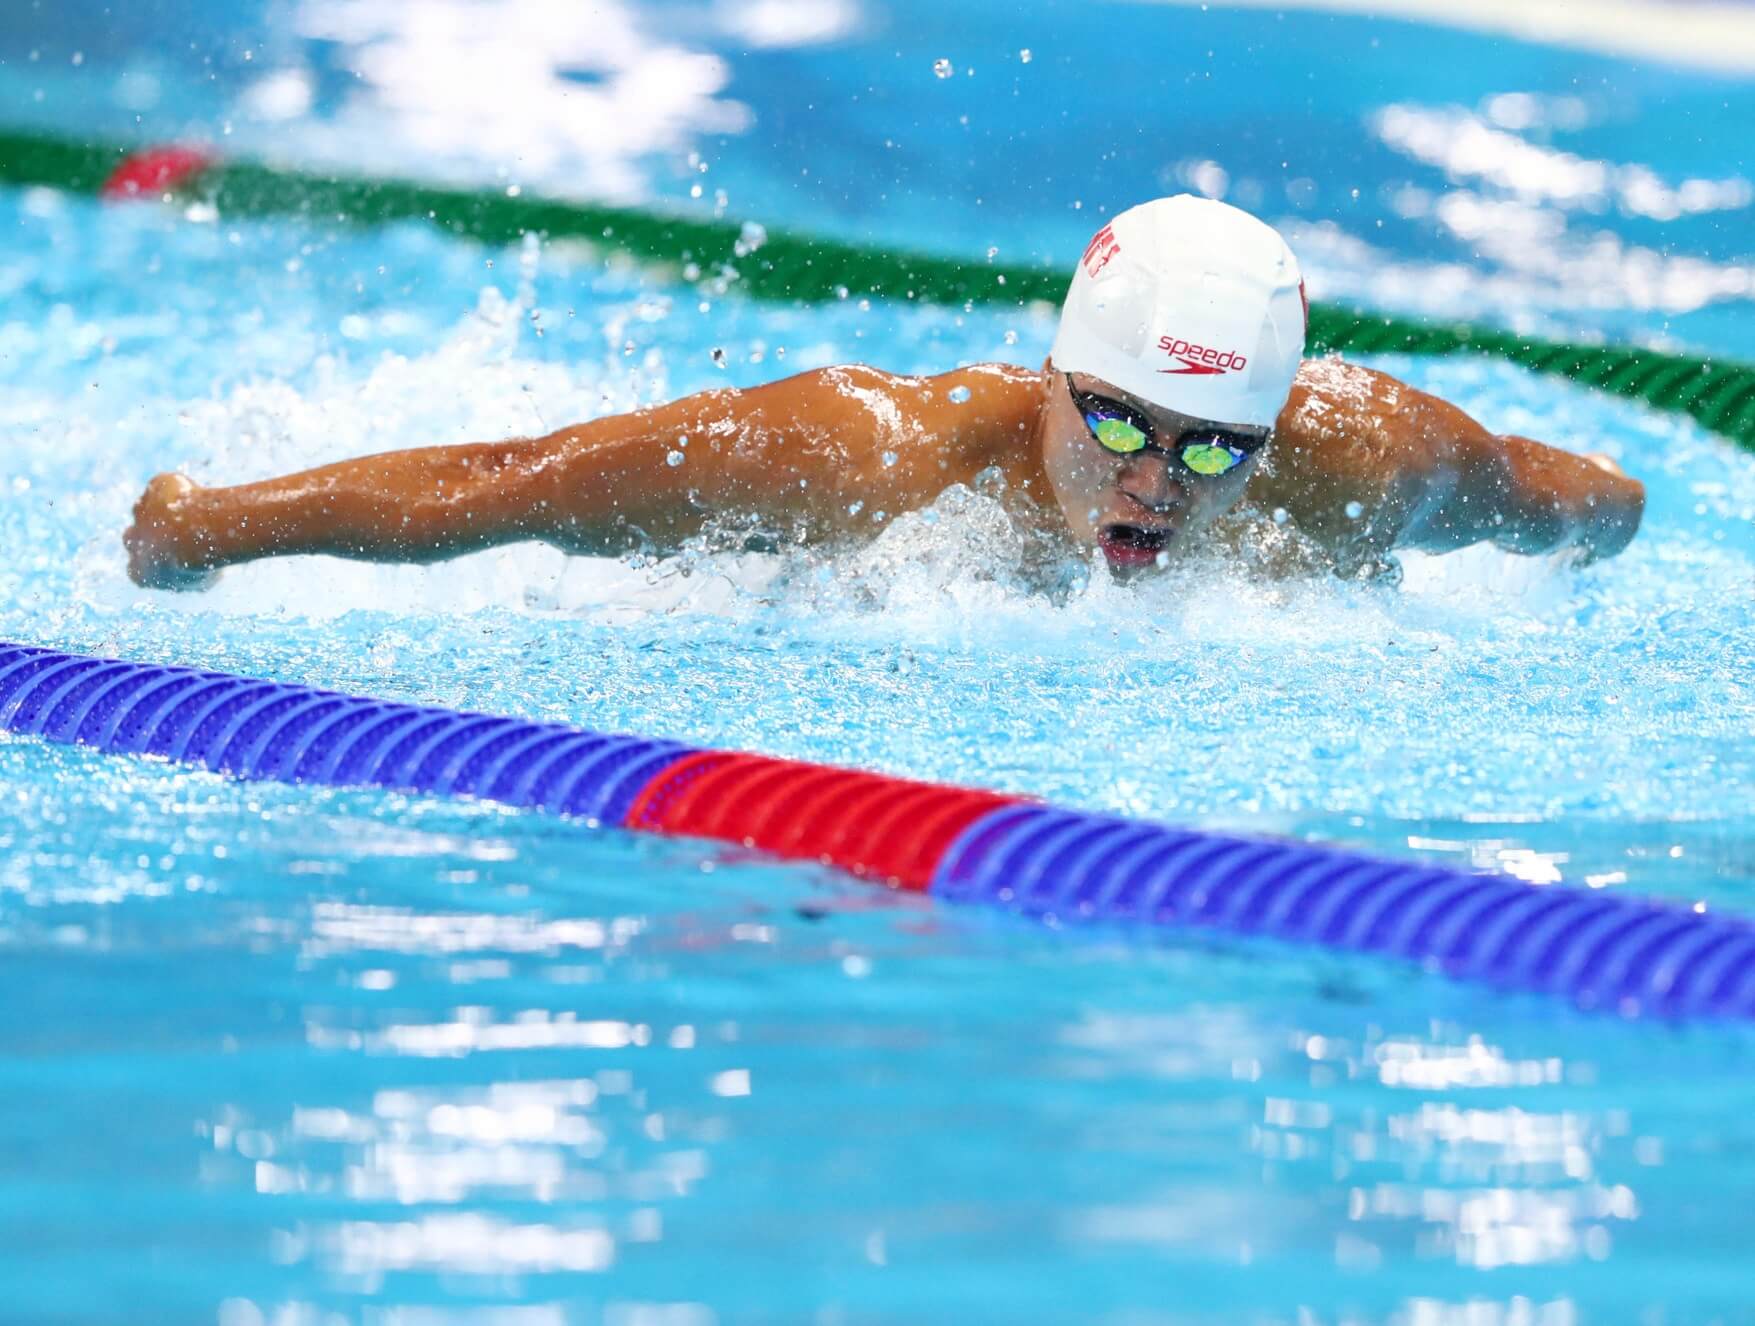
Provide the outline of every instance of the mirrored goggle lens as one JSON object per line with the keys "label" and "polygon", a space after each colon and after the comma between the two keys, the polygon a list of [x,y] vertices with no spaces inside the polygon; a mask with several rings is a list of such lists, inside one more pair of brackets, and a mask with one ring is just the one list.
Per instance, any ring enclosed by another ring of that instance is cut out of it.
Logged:
{"label": "mirrored goggle lens", "polygon": [[1191,471],[1204,476],[1217,476],[1228,472],[1243,462],[1248,453],[1222,442],[1211,439],[1194,439],[1182,443],[1179,448],[1180,459]]}
{"label": "mirrored goggle lens", "polygon": [[1136,425],[1125,419],[1087,414],[1086,421],[1089,428],[1103,446],[1113,452],[1120,454],[1127,454],[1139,451],[1146,446],[1149,440],[1147,434]]}

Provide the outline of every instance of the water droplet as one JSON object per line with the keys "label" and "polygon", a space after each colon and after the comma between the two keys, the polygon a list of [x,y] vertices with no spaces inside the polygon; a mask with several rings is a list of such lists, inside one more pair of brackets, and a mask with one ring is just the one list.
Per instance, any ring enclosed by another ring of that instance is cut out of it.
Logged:
{"label": "water droplet", "polygon": [[724,349],[720,347],[714,347],[711,351],[711,359],[716,366],[723,368],[726,363],[726,353]]}
{"label": "water droplet", "polygon": [[1030,63],[1033,58],[1033,54],[1030,48],[1022,48],[1018,53],[1020,62],[1026,64]]}
{"label": "water droplet", "polygon": [[1018,339],[1017,333],[1013,330],[1007,330],[1004,335],[1003,339],[1005,344],[1009,345],[1013,345],[1017,343]]}
{"label": "water droplet", "polygon": [[677,440],[677,447],[685,449],[689,443],[689,438],[686,434],[680,436]]}
{"label": "water droplet", "polygon": [[1271,512],[1273,522],[1277,525],[1282,525],[1286,524],[1289,518],[1289,514],[1286,509],[1277,507]]}
{"label": "water droplet", "polygon": [[882,463],[885,468],[893,467],[897,463],[898,457],[897,453],[891,450],[882,451],[880,458]]}
{"label": "water droplet", "polygon": [[850,515],[857,515],[863,510],[864,506],[863,500],[857,500],[849,506],[848,510]]}
{"label": "water droplet", "polygon": [[960,385],[951,389],[948,395],[952,402],[960,404],[969,401],[972,393],[968,387]]}
{"label": "water droplet", "polygon": [[1157,554],[1154,560],[1157,568],[1161,570],[1166,569],[1170,563],[1170,554],[1168,550],[1161,550]]}
{"label": "water droplet", "polygon": [[667,465],[673,468],[681,466],[685,460],[685,454],[680,450],[673,449],[667,453],[666,460]]}
{"label": "water droplet", "polygon": [[1357,520],[1363,515],[1363,505],[1355,500],[1347,503],[1344,508],[1345,515],[1350,520]]}
{"label": "water droplet", "polygon": [[954,70],[952,63],[948,58],[940,58],[933,64],[933,71],[938,78],[947,79],[953,76]]}
{"label": "water droplet", "polygon": [[753,252],[766,243],[768,237],[765,228],[758,223],[752,221],[743,223],[739,238],[734,247],[734,253],[741,257]]}
{"label": "water droplet", "polygon": [[882,523],[887,517],[887,513],[881,509],[873,513],[872,519],[874,523]]}

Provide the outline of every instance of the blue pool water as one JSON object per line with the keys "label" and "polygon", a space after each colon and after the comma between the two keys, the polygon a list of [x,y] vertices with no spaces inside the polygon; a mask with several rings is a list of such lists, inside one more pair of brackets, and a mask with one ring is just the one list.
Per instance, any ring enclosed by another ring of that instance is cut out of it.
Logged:
{"label": "blue pool water", "polygon": [[[1755,1321],[1746,1203],[1755,1181],[1749,1034],[1618,1023],[1389,966],[1255,944],[1066,933],[879,893],[820,872],[469,804],[259,786],[0,739],[0,1321],[613,1323],[945,1321],[1561,1323]],[[911,371],[991,358],[1039,362],[1051,325],[1026,310],[755,306],[534,247],[486,252],[413,227],[366,233],[98,206],[39,190],[0,190],[0,636],[1026,791],[1079,806],[1296,836],[1753,913],[1755,460],[1689,424],[1484,361],[1380,361],[1501,428],[1610,453],[1649,484],[1648,524],[1626,556],[1583,573],[1490,552],[1406,559],[1402,587],[1265,580],[1219,565],[1136,589],[1093,580],[1055,604],[1019,586],[1014,538],[990,495],[956,492],[855,554],[608,564],[515,548],[432,569],[289,561],[240,569],[196,599],[140,594],[123,579],[117,533],[144,478],[171,466],[222,482],[377,448],[527,433],[656,398],[853,358]],[[1320,295],[1589,335],[1665,340],[1755,358],[1745,152],[1752,81],[1407,23],[1151,5],[796,5],[790,46],[772,5],[606,5],[542,49],[561,82],[649,116],[585,138],[560,101],[502,95],[475,148],[457,147],[442,99],[390,78],[398,68],[444,73],[460,39],[484,69],[515,65],[553,11],[528,4],[211,6],[187,0],[112,18],[73,4],[0,32],[0,120],[156,136],[192,130],[283,155],[711,209],[781,224],[1017,260],[1067,257],[1102,210],[1187,178],[1251,203],[1295,236]]]}

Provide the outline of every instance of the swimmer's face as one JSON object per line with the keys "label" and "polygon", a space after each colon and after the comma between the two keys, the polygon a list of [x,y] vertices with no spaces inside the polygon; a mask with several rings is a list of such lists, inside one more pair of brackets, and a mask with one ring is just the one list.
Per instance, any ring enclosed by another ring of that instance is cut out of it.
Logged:
{"label": "swimmer's face", "polygon": [[[1091,375],[1048,370],[1042,434],[1045,468],[1068,525],[1079,542],[1101,549],[1112,570],[1126,575],[1155,568],[1163,555],[1174,556],[1241,500],[1271,432],[1265,428],[1241,428],[1190,417],[1147,403]],[[1128,455],[1110,451],[1092,433],[1068,383],[1081,394],[1119,402],[1152,423],[1153,445]],[[1252,453],[1228,472],[1212,475],[1193,473],[1173,453],[1176,440],[1195,432],[1224,434]]]}

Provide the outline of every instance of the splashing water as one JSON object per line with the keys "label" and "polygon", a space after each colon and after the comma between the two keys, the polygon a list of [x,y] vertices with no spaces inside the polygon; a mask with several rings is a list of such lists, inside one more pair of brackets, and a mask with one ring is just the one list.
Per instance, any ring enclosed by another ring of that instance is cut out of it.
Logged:
{"label": "splashing water", "polygon": [[[642,843],[479,805],[265,787],[0,738],[0,934],[12,1020],[0,1093],[50,1181],[87,1196],[76,1221],[52,1202],[0,1202],[0,1273],[23,1314],[107,1316],[105,1285],[137,1282],[131,1247],[234,1246],[223,1270],[141,1290],[166,1319],[252,1320],[449,1301],[462,1283],[494,1305],[685,1295],[730,1320],[828,1301],[804,1276],[880,1273],[916,1307],[1069,1319],[1138,1306],[1170,1258],[1191,1269],[1190,1318],[1293,1319],[1304,1302],[1362,1303],[1360,1320],[1407,1320],[1403,1290],[1367,1271],[1414,1268],[1433,1302],[1515,1292],[1476,1274],[1566,1274],[1571,1299],[1486,1320],[1573,1320],[1571,1303],[1691,1302],[1695,1251],[1732,1238],[1750,1177],[1746,1071],[1732,1036],[1614,1027],[1377,966],[1259,948],[1067,938],[665,840]],[[10,441],[0,513],[0,635],[1030,792],[1081,805],[1204,825],[1322,836],[1453,864],[1746,909],[1755,834],[1749,815],[1754,461],[1681,422],[1480,361],[1383,363],[1504,429],[1611,454],[1651,487],[1647,526],[1626,556],[1582,572],[1488,550],[1401,560],[1401,586],[1296,574],[1296,533],[1264,516],[1241,543],[1201,550],[1134,586],[1045,552],[995,484],[953,489],[848,548],[744,552],[734,520],[674,558],[581,559],[526,545],[419,568],[300,558],[236,568],[202,596],[146,595],[126,583],[117,535],[145,478],[166,467],[225,483],[391,447],[531,434],[690,391],[762,381],[754,346],[787,344],[789,370],[866,358],[905,373],[1044,354],[1049,320],[847,300],[809,310],[716,300],[707,342],[694,294],[535,251],[491,255],[410,229],[363,237],[240,225],[234,235],[29,195],[0,195],[0,227],[18,235],[0,327],[0,420]],[[1012,1271],[1019,1248],[1063,1269],[1052,1309]],[[42,1229],[104,1249],[70,1269],[35,1257]],[[938,1229],[929,1274],[905,1229]]]}
{"label": "splashing water", "polygon": [[[1146,585],[1115,586],[1099,566],[1046,567],[997,497],[954,489],[927,511],[895,514],[866,547],[765,556],[702,545],[668,561],[579,559],[527,544],[422,568],[294,558],[232,569],[203,596],[143,595],[126,583],[116,533],[147,474],[181,466],[203,482],[234,482],[384,448],[530,434],[714,383],[693,369],[671,295],[597,278],[586,302],[563,263],[545,274],[527,250],[513,298],[489,287],[444,331],[439,307],[468,289],[462,268],[433,302],[386,305],[359,340],[298,373],[238,377],[213,395],[189,390],[212,366],[187,360],[182,397],[150,394],[137,374],[174,328],[146,326],[140,350],[110,355],[109,391],[71,411],[48,405],[39,374],[5,383],[10,415],[36,420],[18,481],[31,486],[6,517],[12,634],[63,639],[224,654],[253,638],[259,665],[285,673],[290,649],[311,681],[356,675],[354,640],[412,640],[382,654],[404,693],[425,695],[419,677],[469,677],[468,657],[504,658],[498,633],[555,649],[613,691],[622,624],[665,653],[689,638],[701,705],[643,707],[634,692],[592,721],[1053,795],[1086,804],[1166,815],[1197,813],[1275,827],[1334,815],[1626,819],[1742,815],[1730,776],[1750,758],[1736,739],[1751,699],[1735,659],[1750,637],[1742,600],[1752,549],[1745,493],[1752,463],[1689,426],[1478,361],[1387,363],[1503,428],[1606,451],[1652,485],[1647,528],[1625,557],[1583,573],[1484,549],[1441,558],[1404,556],[1401,587],[1254,575],[1249,555],[1197,554]],[[726,340],[791,340],[801,367],[889,347],[889,366],[915,372],[1004,351],[998,318],[840,303],[809,312],[721,305]],[[782,664],[756,703],[722,706],[713,677],[758,638],[799,662],[835,657],[834,681],[798,684],[839,719],[833,739],[789,738],[777,703],[794,691]],[[967,728],[969,746],[943,742],[862,695],[858,679],[902,645],[931,660],[912,682]],[[453,681],[428,698],[565,712],[570,681],[520,691],[505,677],[477,694]],[[154,233],[185,280],[222,258],[188,230]],[[230,362],[263,364],[287,331],[264,323]],[[283,240],[265,228],[242,247],[272,283]],[[72,233],[90,243],[152,222],[77,216]],[[93,336],[136,315],[110,290],[94,296]],[[432,263],[434,241],[409,233],[390,244],[392,265]],[[340,244],[300,272],[306,292],[352,261]],[[559,308],[564,285],[574,317],[543,316],[557,331],[535,339],[529,314]],[[1263,519],[1254,565],[1283,563]],[[972,664],[984,679],[974,707],[958,680]],[[281,316],[307,328],[313,310],[292,299]],[[976,752],[1006,749],[1001,775]]]}

